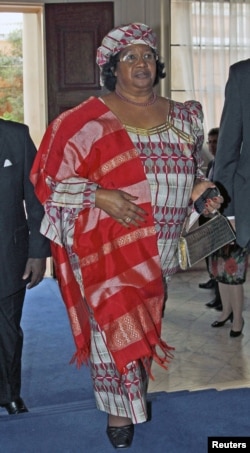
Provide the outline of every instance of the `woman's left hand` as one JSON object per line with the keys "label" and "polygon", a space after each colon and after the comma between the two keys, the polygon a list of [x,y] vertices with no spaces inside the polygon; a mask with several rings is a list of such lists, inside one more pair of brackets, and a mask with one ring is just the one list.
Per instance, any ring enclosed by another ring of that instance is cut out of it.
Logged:
{"label": "woman's left hand", "polygon": [[[205,208],[202,213],[202,215],[207,216],[210,214],[214,214],[216,211],[220,210],[221,206],[224,201],[223,197],[220,195],[210,199],[209,198],[207,199],[205,204]],[[209,188],[213,188],[217,186],[212,182],[210,181],[201,181],[199,182],[198,182],[194,185],[191,197],[193,202],[194,202]]]}

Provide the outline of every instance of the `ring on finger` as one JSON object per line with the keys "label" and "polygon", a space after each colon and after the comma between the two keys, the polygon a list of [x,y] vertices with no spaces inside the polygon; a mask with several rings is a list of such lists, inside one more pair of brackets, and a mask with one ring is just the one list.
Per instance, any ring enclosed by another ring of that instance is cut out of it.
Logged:
{"label": "ring on finger", "polygon": [[127,223],[129,223],[133,220],[129,217],[130,216],[126,217],[124,221]]}

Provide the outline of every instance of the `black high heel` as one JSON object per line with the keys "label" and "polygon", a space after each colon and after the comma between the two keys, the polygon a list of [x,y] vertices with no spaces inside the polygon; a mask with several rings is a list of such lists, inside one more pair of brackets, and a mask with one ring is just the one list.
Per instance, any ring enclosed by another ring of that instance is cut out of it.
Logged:
{"label": "black high heel", "polygon": [[111,443],[114,448],[129,448],[131,445],[133,440],[134,432],[134,426],[135,425],[131,424],[129,425],[117,427],[107,426],[107,430],[106,431],[109,439]]}
{"label": "black high heel", "polygon": [[242,333],[244,325],[244,318],[243,320],[242,327],[240,331],[235,331],[231,330],[230,333],[230,337],[235,337],[233,338],[240,336]]}
{"label": "black high heel", "polygon": [[224,326],[224,325],[229,319],[232,323],[233,319],[233,312],[230,313],[230,314],[225,320],[221,321],[215,321],[210,325],[213,327],[220,327]]}

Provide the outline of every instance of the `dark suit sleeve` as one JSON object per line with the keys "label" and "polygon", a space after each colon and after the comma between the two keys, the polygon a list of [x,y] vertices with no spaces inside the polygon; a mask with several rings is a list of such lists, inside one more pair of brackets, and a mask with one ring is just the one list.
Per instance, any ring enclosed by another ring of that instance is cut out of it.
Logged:
{"label": "dark suit sleeve", "polygon": [[24,127],[24,150],[25,154],[23,180],[24,194],[24,198],[27,216],[28,225],[30,234],[29,235],[29,251],[28,256],[31,258],[44,258],[50,256],[50,244],[47,238],[44,237],[40,232],[41,221],[44,215],[44,211],[43,207],[37,198],[34,192],[34,188],[29,177],[31,169],[36,153],[36,148],[29,134],[28,127]]}
{"label": "dark suit sleeve", "polygon": [[224,212],[227,216],[235,214],[234,209],[234,195],[233,186],[234,178],[240,157],[242,141],[242,109],[240,91],[240,80],[239,75],[241,67],[238,65],[233,65],[230,69],[228,79],[225,90],[225,100],[220,125],[216,156],[215,160],[214,181],[222,185],[226,192],[222,193],[225,199],[225,194],[227,194],[228,198]]}
{"label": "dark suit sleeve", "polygon": [[205,175],[207,179],[209,175],[209,173],[213,163],[213,160],[214,159],[210,160],[207,167]]}

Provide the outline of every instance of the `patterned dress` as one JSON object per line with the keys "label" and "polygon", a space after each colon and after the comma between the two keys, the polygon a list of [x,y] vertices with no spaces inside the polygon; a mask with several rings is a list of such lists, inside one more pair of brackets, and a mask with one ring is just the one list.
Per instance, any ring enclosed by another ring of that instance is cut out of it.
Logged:
{"label": "patterned dress", "polygon": [[130,137],[139,152],[151,190],[155,225],[158,237],[158,247],[164,276],[167,278],[176,272],[178,268],[177,243],[188,208],[195,178],[205,179],[201,169],[202,162],[201,153],[203,142],[202,114],[200,104],[194,101],[190,101],[183,104],[171,101],[169,114],[165,124],[148,130],[132,128],[125,126]]}
{"label": "patterned dress", "polygon": [[[191,101],[184,104],[170,101],[170,109],[165,123],[149,130],[132,128],[128,126],[124,126],[140,157],[150,189],[154,223],[156,231],[158,248],[163,275],[167,279],[178,269],[177,252],[177,243],[190,203],[190,197],[195,179],[204,179],[201,169],[202,161],[200,152],[203,143],[202,110],[199,102]],[[149,363],[143,366],[141,360],[135,360],[127,364],[123,371],[119,372],[111,354],[108,349],[105,334],[94,317],[92,310],[86,302],[86,312],[90,323],[91,343],[89,361],[97,407],[101,410],[112,414],[131,418],[133,423],[141,423],[147,420],[146,393],[148,382]],[[58,178],[47,177],[46,183],[51,189],[51,194],[45,204],[45,217],[42,224],[42,232],[54,242],[62,243],[67,252],[74,275],[84,299],[84,283],[82,279],[80,259],[74,250],[74,232],[75,220],[84,207],[95,208],[95,191],[98,184],[68,173],[68,162],[63,150],[59,147],[62,157],[59,168],[66,179],[58,182]],[[87,133],[84,125],[66,144],[66,149],[72,162],[72,152],[77,163],[79,154],[91,145],[92,135]],[[110,111],[105,113],[111,123],[107,130],[112,130],[112,124],[118,121]],[[77,332],[79,326],[75,321],[72,328]],[[55,126],[60,127],[61,117]],[[94,124],[98,130],[98,118]],[[45,153],[48,146],[45,139]],[[51,136],[47,140],[50,144]],[[74,111],[77,116],[77,107]]]}
{"label": "patterned dress", "polygon": [[[147,130],[143,129],[137,129],[124,125],[141,158],[151,190],[155,224],[158,236],[158,246],[164,277],[168,279],[178,270],[177,243],[188,208],[195,178],[205,179],[201,169],[202,162],[201,151],[203,140],[202,114],[200,104],[193,101],[182,104],[171,101],[171,106],[166,123],[158,127]],[[97,406],[100,410],[117,415],[131,418],[134,423],[144,422],[147,418],[146,401],[146,392],[148,384],[148,377],[139,361],[132,362],[127,367],[127,372],[120,376],[105,345],[105,338],[92,317],[91,369]]]}

